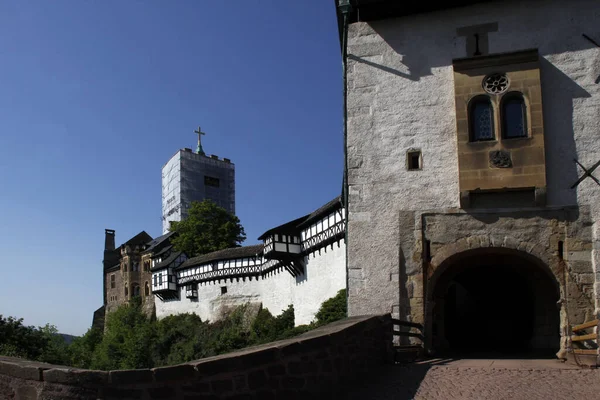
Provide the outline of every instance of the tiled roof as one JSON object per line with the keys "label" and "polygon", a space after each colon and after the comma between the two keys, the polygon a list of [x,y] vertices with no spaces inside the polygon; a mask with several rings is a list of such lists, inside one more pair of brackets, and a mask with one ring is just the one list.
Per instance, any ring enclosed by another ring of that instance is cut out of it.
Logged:
{"label": "tiled roof", "polygon": [[180,269],[207,263],[209,262],[221,260],[249,257],[259,254],[263,251],[263,244],[257,244],[257,245],[229,248],[191,258],[184,262],[176,269]]}

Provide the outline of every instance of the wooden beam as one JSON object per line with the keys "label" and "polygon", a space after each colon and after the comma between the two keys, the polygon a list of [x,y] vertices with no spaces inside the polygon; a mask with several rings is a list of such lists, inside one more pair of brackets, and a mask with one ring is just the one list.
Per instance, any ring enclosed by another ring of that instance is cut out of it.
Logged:
{"label": "wooden beam", "polygon": [[598,349],[574,349],[573,348],[572,353],[576,354],[585,355],[598,355]]}
{"label": "wooden beam", "polygon": [[600,320],[596,319],[596,320],[591,321],[578,325],[573,326],[572,329],[573,332],[589,328],[597,326],[599,324]]}
{"label": "wooden beam", "polygon": [[594,333],[593,334],[589,334],[577,336],[571,336],[571,341],[575,342],[576,341],[595,340],[597,339],[598,335]]}

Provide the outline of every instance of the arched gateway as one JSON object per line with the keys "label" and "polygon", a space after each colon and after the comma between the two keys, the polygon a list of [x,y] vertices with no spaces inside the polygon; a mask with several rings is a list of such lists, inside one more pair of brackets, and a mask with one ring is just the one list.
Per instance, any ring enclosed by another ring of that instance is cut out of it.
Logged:
{"label": "arched gateway", "polygon": [[551,268],[538,258],[524,251],[502,247],[486,247],[462,251],[447,258],[433,270],[428,280],[427,309],[428,347],[439,353],[481,354],[553,356],[560,348],[561,305],[560,286],[561,277],[556,275]]}

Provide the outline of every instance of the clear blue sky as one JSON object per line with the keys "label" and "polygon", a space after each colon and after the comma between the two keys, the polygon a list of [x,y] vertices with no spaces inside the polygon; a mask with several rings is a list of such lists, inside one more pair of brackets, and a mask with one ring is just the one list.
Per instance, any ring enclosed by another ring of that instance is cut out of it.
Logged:
{"label": "clear blue sky", "polygon": [[340,193],[343,165],[341,58],[333,0],[289,0],[65,1],[0,1],[0,208],[2,212],[0,314],[21,317],[30,325],[55,324],[61,332],[80,335],[90,327],[93,311],[102,305],[102,262],[105,227],[115,229],[118,245],[143,229],[154,237],[161,234],[161,167],[179,148],[195,146],[194,130],[199,124],[207,134],[202,140],[205,152],[229,158],[236,164],[236,209],[248,236],[247,244],[254,244],[263,231],[312,211]]}

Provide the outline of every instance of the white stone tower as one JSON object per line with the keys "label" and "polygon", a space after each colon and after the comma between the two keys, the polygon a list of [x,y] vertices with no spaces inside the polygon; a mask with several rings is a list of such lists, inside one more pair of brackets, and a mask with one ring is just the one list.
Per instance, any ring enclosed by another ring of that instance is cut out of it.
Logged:
{"label": "white stone tower", "polygon": [[171,221],[179,221],[185,218],[192,201],[200,201],[209,199],[230,212],[235,214],[235,165],[227,158],[220,159],[216,154],[208,156],[204,153],[201,142],[201,135],[205,134],[199,128],[194,132],[198,134],[198,146],[195,153],[190,148],[179,149],[162,168],[162,216],[163,234],[168,232]]}

